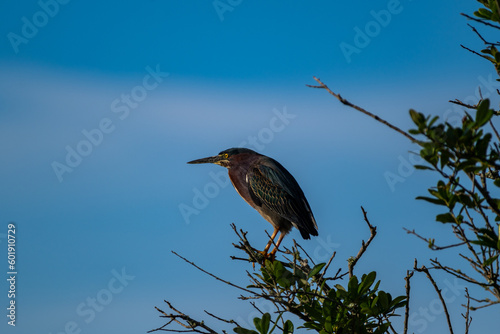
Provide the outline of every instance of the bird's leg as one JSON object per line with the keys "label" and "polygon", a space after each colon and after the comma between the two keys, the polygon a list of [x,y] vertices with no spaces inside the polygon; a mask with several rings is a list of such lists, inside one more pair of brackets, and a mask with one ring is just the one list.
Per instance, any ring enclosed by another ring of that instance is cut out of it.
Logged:
{"label": "bird's leg", "polygon": [[272,259],[274,259],[274,258],[279,246],[286,234],[282,232],[275,245],[275,247],[271,252],[270,254]]}
{"label": "bird's leg", "polygon": [[[270,240],[262,252],[259,253],[261,253],[265,256],[263,257],[267,257],[268,254],[267,253],[274,240],[274,239],[279,231],[279,229],[275,227],[273,234],[272,233],[271,238]],[[280,237],[281,239],[281,236]]]}

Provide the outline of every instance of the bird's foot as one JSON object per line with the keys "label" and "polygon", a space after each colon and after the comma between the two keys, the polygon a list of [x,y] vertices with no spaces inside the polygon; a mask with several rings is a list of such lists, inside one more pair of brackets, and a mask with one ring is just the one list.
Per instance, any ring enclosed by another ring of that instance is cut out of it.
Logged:
{"label": "bird's foot", "polygon": [[275,252],[268,253],[265,251],[259,251],[256,253],[258,253],[263,257],[261,258],[262,264],[267,260],[274,261],[275,259]]}

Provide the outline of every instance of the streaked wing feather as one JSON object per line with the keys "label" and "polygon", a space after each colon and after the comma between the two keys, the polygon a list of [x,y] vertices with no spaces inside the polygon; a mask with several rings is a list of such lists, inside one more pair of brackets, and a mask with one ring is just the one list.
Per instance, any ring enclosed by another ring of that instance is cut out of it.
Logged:
{"label": "streaked wing feather", "polygon": [[248,182],[251,189],[256,196],[269,208],[284,218],[300,226],[310,233],[315,230],[316,224],[307,201],[304,196],[302,191],[291,175],[280,165],[276,162],[277,165],[273,168],[264,164],[254,167],[249,175]]}

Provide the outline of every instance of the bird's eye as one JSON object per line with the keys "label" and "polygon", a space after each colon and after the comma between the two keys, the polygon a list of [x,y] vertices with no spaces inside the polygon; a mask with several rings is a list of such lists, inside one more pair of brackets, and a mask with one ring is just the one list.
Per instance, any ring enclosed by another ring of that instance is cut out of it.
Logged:
{"label": "bird's eye", "polygon": [[223,156],[224,159],[227,159],[229,155],[226,153],[224,153]]}

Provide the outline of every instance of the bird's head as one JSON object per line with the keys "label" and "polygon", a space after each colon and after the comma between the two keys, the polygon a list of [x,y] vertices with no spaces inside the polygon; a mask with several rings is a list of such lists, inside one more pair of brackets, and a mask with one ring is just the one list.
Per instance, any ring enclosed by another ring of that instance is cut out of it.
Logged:
{"label": "bird's head", "polygon": [[218,155],[210,157],[194,160],[187,163],[192,164],[213,163],[227,168],[231,168],[237,162],[245,159],[250,156],[261,155],[249,149],[243,148],[230,148],[219,153]]}

